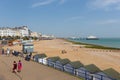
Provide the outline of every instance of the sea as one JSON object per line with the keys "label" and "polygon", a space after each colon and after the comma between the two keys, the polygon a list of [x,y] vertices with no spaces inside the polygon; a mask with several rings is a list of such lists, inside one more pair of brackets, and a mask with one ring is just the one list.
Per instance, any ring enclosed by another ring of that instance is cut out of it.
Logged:
{"label": "sea", "polygon": [[99,45],[109,47],[116,48],[120,48],[120,38],[100,38],[97,40],[89,40],[78,38],[71,39],[73,38],[70,39],[69,37],[69,40],[77,42],[85,43]]}

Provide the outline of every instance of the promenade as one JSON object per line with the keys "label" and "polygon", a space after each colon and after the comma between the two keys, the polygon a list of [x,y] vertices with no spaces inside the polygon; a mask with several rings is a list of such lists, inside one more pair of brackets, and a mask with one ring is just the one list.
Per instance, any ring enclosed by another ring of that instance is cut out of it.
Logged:
{"label": "promenade", "polygon": [[[29,62],[24,60],[24,58],[12,56],[9,56],[9,57],[5,55],[0,55],[0,80],[80,80],[79,78],[72,76],[68,74],[54,69],[47,66],[42,65],[38,63],[31,61]],[[20,60],[21,60],[23,64],[23,68],[21,73],[12,73],[13,62],[14,60],[18,62]]]}

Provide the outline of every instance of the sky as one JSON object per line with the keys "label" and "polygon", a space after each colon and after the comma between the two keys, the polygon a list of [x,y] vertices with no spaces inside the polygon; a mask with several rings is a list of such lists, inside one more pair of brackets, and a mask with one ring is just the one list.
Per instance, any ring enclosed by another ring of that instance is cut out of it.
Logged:
{"label": "sky", "polygon": [[39,32],[43,34],[47,34],[54,35],[58,37],[86,37],[90,35],[93,35],[99,37],[120,37],[120,0],[0,0],[0,27],[8,27],[25,26],[23,25],[28,26],[28,28],[34,32]]}

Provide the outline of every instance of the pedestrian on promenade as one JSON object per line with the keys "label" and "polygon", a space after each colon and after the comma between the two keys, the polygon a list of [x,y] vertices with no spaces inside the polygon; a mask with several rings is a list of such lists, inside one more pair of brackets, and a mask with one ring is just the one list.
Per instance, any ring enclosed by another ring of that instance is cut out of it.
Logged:
{"label": "pedestrian on promenade", "polygon": [[13,73],[16,73],[17,68],[17,64],[15,60],[13,63]]}
{"label": "pedestrian on promenade", "polygon": [[4,49],[2,49],[2,55],[4,55]]}
{"label": "pedestrian on promenade", "polygon": [[19,60],[18,65],[18,71],[16,72],[21,72],[22,66],[21,60]]}
{"label": "pedestrian on promenade", "polygon": [[10,51],[7,47],[7,54],[9,57]]}

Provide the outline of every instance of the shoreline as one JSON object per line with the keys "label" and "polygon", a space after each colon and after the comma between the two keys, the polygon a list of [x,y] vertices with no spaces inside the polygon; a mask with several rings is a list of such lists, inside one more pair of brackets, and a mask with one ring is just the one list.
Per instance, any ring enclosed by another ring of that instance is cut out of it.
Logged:
{"label": "shoreline", "polygon": [[73,44],[84,45],[85,49],[86,48],[98,49],[102,49],[113,50],[119,50],[120,52],[120,48],[108,47],[100,45],[92,44],[80,42],[73,41],[68,39],[63,39],[63,40],[73,43]]}

